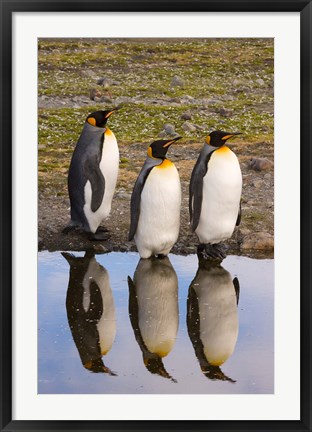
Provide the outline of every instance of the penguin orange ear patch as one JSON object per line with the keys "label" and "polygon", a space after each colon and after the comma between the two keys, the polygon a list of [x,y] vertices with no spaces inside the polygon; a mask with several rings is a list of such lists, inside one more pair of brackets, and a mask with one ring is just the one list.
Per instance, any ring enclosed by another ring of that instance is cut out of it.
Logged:
{"label": "penguin orange ear patch", "polygon": [[147,151],[148,156],[152,158],[153,158],[152,149],[150,146]]}
{"label": "penguin orange ear patch", "polygon": [[210,136],[207,136],[206,139],[206,143],[209,144],[210,144],[211,139]]}
{"label": "penguin orange ear patch", "polygon": [[88,123],[94,126],[96,126],[96,122],[95,118],[91,117],[87,119]]}

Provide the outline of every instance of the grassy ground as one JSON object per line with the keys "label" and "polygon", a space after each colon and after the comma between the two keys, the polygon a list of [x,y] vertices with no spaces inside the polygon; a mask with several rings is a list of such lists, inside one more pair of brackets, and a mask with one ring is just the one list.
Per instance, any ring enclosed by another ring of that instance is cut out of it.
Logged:
{"label": "grassy ground", "polygon": [[[156,139],[166,123],[171,123],[183,138],[179,143],[175,161],[180,170],[180,175],[186,192],[190,173],[205,137],[211,130],[218,128],[229,131],[238,131],[242,133],[236,146],[243,168],[251,157],[268,157],[273,161],[273,39],[179,39],[175,40],[161,39],[156,40],[122,39],[97,40],[93,39],[51,39],[38,41],[38,98],[43,103],[39,104],[39,191],[46,201],[50,197],[67,198],[67,173],[71,156],[86,117],[92,111],[122,104],[123,108],[109,118],[109,126],[117,137],[120,149],[120,172],[117,189],[130,192],[144,158],[148,143]],[[265,212],[255,204],[247,208],[245,223],[250,230],[256,222],[265,220],[266,230],[273,233],[273,208]],[[88,100],[90,88],[97,89],[99,93],[112,99],[112,105]],[[187,132],[182,128],[184,121],[180,116],[187,111],[191,113],[191,123],[198,126],[194,132]],[[96,80],[101,77],[106,77],[117,82],[108,88],[98,85]],[[184,82],[184,86],[171,86],[173,76],[179,76]],[[272,202],[271,182],[266,197],[261,197]],[[245,188],[246,202],[250,201],[251,192]],[[54,109],[45,103],[54,100]],[[246,176],[250,178],[250,173],[246,171]]]}

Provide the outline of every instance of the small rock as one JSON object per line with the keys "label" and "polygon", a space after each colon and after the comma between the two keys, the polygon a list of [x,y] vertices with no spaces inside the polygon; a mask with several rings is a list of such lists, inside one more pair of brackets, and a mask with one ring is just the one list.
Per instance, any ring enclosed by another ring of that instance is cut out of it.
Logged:
{"label": "small rock", "polygon": [[196,131],[196,127],[192,124],[186,121],[187,122],[184,122],[182,126],[183,130],[188,132],[192,132]]}
{"label": "small rock", "polygon": [[235,86],[241,86],[244,82],[240,79],[234,79],[232,83],[234,87]]}
{"label": "small rock", "polygon": [[241,249],[248,250],[248,249],[259,250],[273,250],[274,248],[274,238],[271,234],[264,232],[254,232],[245,236],[241,245]]}
{"label": "small rock", "polygon": [[197,100],[193,97],[189,95],[186,95],[182,97],[181,102],[184,103],[192,103],[196,101]]}
{"label": "small rock", "polygon": [[179,135],[175,132],[175,129],[173,125],[171,124],[166,124],[165,123],[164,128],[159,134],[159,137],[163,138],[170,137],[175,137]]}
{"label": "small rock", "polygon": [[249,168],[259,171],[266,170],[272,167],[273,163],[269,160],[265,158],[251,158],[249,164]]}
{"label": "small rock", "polygon": [[96,243],[92,245],[94,252],[100,254],[106,253],[110,252],[110,250],[102,244],[98,243]]}
{"label": "small rock", "polygon": [[188,111],[186,112],[181,115],[181,119],[184,120],[191,120],[192,117],[190,112]]}
{"label": "small rock", "polygon": [[121,199],[130,200],[131,198],[131,194],[127,193],[120,193],[120,192],[116,194],[116,197]]}
{"label": "small rock", "polygon": [[111,85],[112,81],[110,78],[106,77],[102,77],[97,80],[97,84],[103,86],[105,88],[109,87]]}
{"label": "small rock", "polygon": [[81,73],[85,76],[93,78],[96,78],[97,75],[96,74],[93,70],[89,69],[85,70],[84,69]]}
{"label": "small rock", "polygon": [[267,180],[271,180],[272,176],[271,173],[267,173],[264,175],[264,179]]}
{"label": "small rock", "polygon": [[100,97],[101,95],[101,94],[98,89],[94,88],[91,88],[89,93],[89,97],[91,100],[95,100],[95,97]]}
{"label": "small rock", "polygon": [[239,230],[241,235],[246,236],[248,234],[250,234],[250,230],[246,228],[240,228]]}
{"label": "small rock", "polygon": [[102,96],[99,101],[102,102],[111,104],[112,102],[113,104],[113,101],[110,97],[106,96]]}
{"label": "small rock", "polygon": [[174,98],[169,99],[169,102],[174,103],[180,104],[181,102],[181,98],[176,97]]}
{"label": "small rock", "polygon": [[261,187],[263,183],[261,179],[257,179],[253,181],[253,186],[258,189],[259,188]]}
{"label": "small rock", "polygon": [[49,233],[56,234],[58,233],[58,229],[54,226],[51,226],[47,227],[47,228],[49,232]]}
{"label": "small rock", "polygon": [[105,88],[112,86],[117,86],[121,84],[121,82],[119,81],[117,81],[107,77],[102,77],[97,80],[97,84],[100,85],[101,85]]}
{"label": "small rock", "polygon": [[182,78],[178,76],[174,76],[171,81],[171,87],[179,86],[184,87],[185,83],[183,79]]}
{"label": "small rock", "polygon": [[185,247],[185,249],[187,252],[188,253],[196,253],[196,247],[194,246],[189,246]]}
{"label": "small rock", "polygon": [[204,131],[206,128],[203,126],[195,124],[193,124],[194,127],[199,130]]}
{"label": "small rock", "polygon": [[225,117],[231,117],[233,114],[233,110],[224,108],[220,108],[218,112],[219,112],[220,116]]}
{"label": "small rock", "polygon": [[175,134],[175,127],[171,124],[165,124],[164,127],[165,132],[168,134]]}
{"label": "small rock", "polygon": [[120,105],[124,103],[133,103],[133,98],[125,96],[121,96],[116,98],[115,97],[115,102],[116,106]]}
{"label": "small rock", "polygon": [[232,101],[236,98],[232,95],[223,95],[222,98],[222,100],[227,101]]}
{"label": "small rock", "polygon": [[260,78],[255,81],[259,86],[264,86],[265,83],[263,79]]}

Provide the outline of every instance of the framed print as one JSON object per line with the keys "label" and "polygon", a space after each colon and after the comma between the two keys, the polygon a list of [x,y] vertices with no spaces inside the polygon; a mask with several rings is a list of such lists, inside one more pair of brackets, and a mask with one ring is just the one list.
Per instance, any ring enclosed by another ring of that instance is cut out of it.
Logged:
{"label": "framed print", "polygon": [[247,430],[310,430],[311,383],[310,378],[310,233],[311,1],[280,2],[276,1],[168,3],[84,2],[1,2],[2,40],[1,251],[1,430],[158,430],[162,429]]}

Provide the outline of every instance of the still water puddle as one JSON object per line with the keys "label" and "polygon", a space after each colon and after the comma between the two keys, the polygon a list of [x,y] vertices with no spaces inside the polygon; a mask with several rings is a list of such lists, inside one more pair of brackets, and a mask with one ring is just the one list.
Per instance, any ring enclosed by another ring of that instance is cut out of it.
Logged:
{"label": "still water puddle", "polygon": [[164,259],[140,260],[137,253],[112,253],[94,256],[82,253],[40,252],[38,260],[38,318],[39,330],[38,361],[39,375],[38,392],[48,394],[59,393],[108,393],[112,394],[155,393],[205,394],[230,393],[274,393],[274,381],[274,261],[269,259],[258,260],[239,256],[228,256],[223,262],[221,267],[199,267],[196,255],[183,256],[171,255]]}

